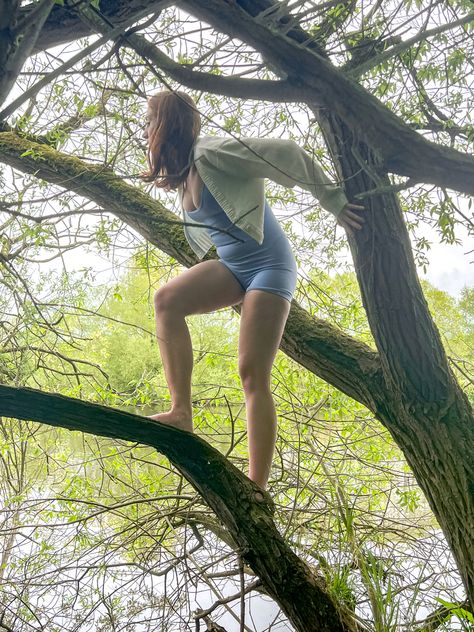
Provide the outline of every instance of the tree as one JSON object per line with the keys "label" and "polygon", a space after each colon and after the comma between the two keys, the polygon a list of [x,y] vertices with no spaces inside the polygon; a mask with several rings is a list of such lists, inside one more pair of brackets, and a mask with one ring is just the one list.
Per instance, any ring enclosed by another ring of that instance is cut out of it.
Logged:
{"label": "tree", "polygon": [[[245,42],[251,50],[234,43],[232,51],[254,59],[256,50],[281,79],[270,79],[265,65],[256,79],[225,76],[217,64],[204,73],[184,58],[175,60],[150,39],[133,33],[118,39],[114,51],[124,81],[136,91],[141,88],[126,65],[142,57],[145,67],[166,82],[163,73],[186,86],[233,97],[304,103],[316,117],[338,174],[350,199],[364,199],[368,209],[364,230],[349,239],[360,288],[377,351],[339,332],[327,323],[313,319],[295,303],[288,322],[282,347],[300,363],[367,407],[385,426],[404,453],[449,542],[471,602],[474,594],[474,556],[472,526],[474,522],[474,466],[468,456],[474,446],[473,414],[468,400],[455,380],[417,278],[409,237],[397,193],[422,182],[437,185],[445,196],[439,215],[440,226],[450,227],[461,214],[446,187],[465,194],[472,193],[474,162],[467,152],[472,139],[470,120],[455,115],[456,102],[462,102],[468,80],[462,66],[471,43],[468,30],[472,20],[468,3],[444,3],[449,20],[443,25],[436,3],[420,7],[425,23],[414,36],[404,42],[396,29],[387,33],[386,23],[412,11],[411,1],[397,9],[376,3],[367,14],[354,2],[315,6],[288,14],[285,5],[260,1],[250,3],[215,0],[204,4],[187,0],[180,5],[217,30]],[[0,138],[0,159],[18,170],[64,186],[105,208],[185,266],[195,262],[172,215],[160,204],[124,182],[113,172],[54,149],[67,133],[95,117],[101,105],[40,135],[37,125],[27,123],[34,104],[32,100],[13,130],[5,120]],[[36,42],[36,50],[71,39],[79,23],[82,35],[99,30],[105,38],[115,38],[114,14],[126,21],[142,15],[139,3],[101,5],[102,13],[87,6],[78,9],[54,7]],[[443,46],[448,68],[447,80],[456,86],[457,100],[437,103],[429,96],[429,81],[439,82],[442,67],[428,61],[433,45]],[[409,80],[416,90],[407,107],[388,98]],[[7,73],[13,56],[8,49],[2,52]],[[10,12],[12,23],[30,7]],[[146,9],[159,12],[166,4],[157,2]],[[59,28],[66,15],[72,30]],[[212,52],[208,50],[199,63],[204,66]],[[63,67],[48,77],[52,80],[67,68]],[[108,155],[100,161],[110,166]],[[123,173],[114,156],[112,163]],[[34,97],[35,88],[25,95]]]}

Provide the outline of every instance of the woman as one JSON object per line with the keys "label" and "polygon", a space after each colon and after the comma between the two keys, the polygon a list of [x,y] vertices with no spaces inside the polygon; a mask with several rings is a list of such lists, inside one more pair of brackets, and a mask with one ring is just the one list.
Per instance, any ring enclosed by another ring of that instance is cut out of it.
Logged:
{"label": "woman", "polygon": [[249,453],[249,477],[265,491],[270,471],[277,432],[276,414],[270,386],[270,372],[283,333],[296,283],[296,263],[287,238],[264,197],[264,177],[286,186],[300,186],[312,192],[346,229],[360,229],[363,220],[353,211],[364,207],[348,203],[342,190],[331,183],[312,159],[291,140],[271,139],[200,137],[200,117],[193,100],[184,92],[162,91],[149,99],[144,137],[148,140],[148,170],[143,179],[167,190],[178,189],[183,213],[185,236],[194,251],[201,260],[214,242],[220,259],[200,262],[160,288],[154,298],[157,338],[172,402],[171,411],[154,415],[149,418],[192,432],[191,377],[193,362],[191,340],[185,317],[194,314],[200,314],[241,303],[239,350],[239,371],[245,395]]}

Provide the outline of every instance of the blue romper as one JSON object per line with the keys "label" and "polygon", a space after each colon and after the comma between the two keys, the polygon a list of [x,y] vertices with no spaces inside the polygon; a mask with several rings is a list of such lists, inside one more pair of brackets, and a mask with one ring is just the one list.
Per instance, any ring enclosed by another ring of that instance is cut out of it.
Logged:
{"label": "blue romper", "polygon": [[297,280],[297,264],[288,239],[266,200],[264,216],[264,239],[261,245],[231,221],[221,206],[204,183],[202,192],[201,203],[197,209],[188,212],[192,219],[206,225],[209,236],[216,248],[219,259],[234,275],[246,291],[257,289],[278,294],[291,302]]}

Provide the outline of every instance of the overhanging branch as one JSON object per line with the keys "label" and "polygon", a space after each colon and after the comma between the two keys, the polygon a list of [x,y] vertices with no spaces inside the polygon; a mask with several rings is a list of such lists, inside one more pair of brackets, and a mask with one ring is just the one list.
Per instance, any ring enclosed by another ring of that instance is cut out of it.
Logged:
{"label": "overhanging branch", "polygon": [[[290,81],[284,80],[265,80],[246,78],[220,76],[205,72],[196,71],[184,64],[178,63],[164,53],[154,44],[148,41],[143,36],[134,33],[124,34],[121,40],[122,44],[135,50],[139,55],[153,64],[155,71],[159,69],[188,87],[237,98],[264,99],[275,102],[287,102],[302,101],[309,96],[306,91],[301,89]],[[112,32],[117,29],[112,27],[107,19],[91,6],[85,5],[79,5],[77,12],[83,22],[105,37],[115,37]]]}
{"label": "overhanging branch", "polygon": [[[355,131],[380,157],[381,165],[386,171],[409,177],[416,181],[442,186],[474,196],[474,157],[450,148],[438,145],[425,139],[409,127],[399,117],[356,82],[352,80],[319,53],[293,39],[291,32],[287,34],[274,26],[270,26],[263,20],[258,20],[241,8],[238,3],[225,0],[208,0],[205,4],[194,0],[181,0],[181,4],[188,12],[210,24],[222,32],[242,40],[264,55],[267,60],[280,69],[300,88],[312,93],[311,99],[304,99],[309,104],[322,106],[338,115],[350,129]],[[255,14],[260,6],[264,9],[268,8],[268,1],[256,0],[253,4]]]}

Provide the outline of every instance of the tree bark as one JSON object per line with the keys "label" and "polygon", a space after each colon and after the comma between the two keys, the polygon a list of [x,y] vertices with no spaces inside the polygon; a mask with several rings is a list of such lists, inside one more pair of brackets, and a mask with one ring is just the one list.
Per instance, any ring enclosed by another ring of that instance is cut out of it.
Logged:
{"label": "tree bark", "polygon": [[[33,53],[37,53],[58,45],[72,41],[91,34],[91,28],[82,22],[76,13],[67,7],[56,4],[53,8],[33,48]],[[101,13],[118,25],[126,22],[130,18],[148,8],[150,14],[161,10],[171,3],[166,0],[100,0],[99,5]],[[20,10],[20,16],[28,12],[30,4]]]}
{"label": "tree bark", "polygon": [[18,0],[0,0],[0,106],[7,97],[14,84],[23,64],[31,53],[38,36],[54,4],[54,0],[41,0],[20,12]]}
{"label": "tree bark", "polygon": [[[470,457],[474,452],[474,415],[468,400],[460,388],[449,366],[439,333],[432,319],[417,276],[409,236],[396,195],[391,192],[372,197],[367,203],[363,230],[355,232],[349,240],[364,305],[380,357],[384,386],[389,395],[379,402],[377,416],[386,426],[401,449],[443,530],[456,560],[470,599],[474,604],[474,460]],[[361,190],[390,183],[372,150],[332,112],[318,109],[318,116],[328,144],[332,149],[349,198]]]}

